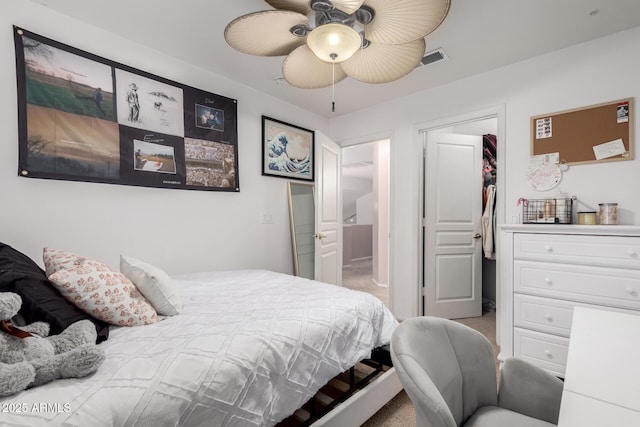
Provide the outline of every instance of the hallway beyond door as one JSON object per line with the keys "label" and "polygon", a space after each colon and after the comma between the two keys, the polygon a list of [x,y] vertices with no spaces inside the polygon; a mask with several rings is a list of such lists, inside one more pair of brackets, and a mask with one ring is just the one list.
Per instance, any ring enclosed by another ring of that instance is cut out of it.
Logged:
{"label": "hallway beyond door", "polygon": [[343,267],[342,286],[347,288],[366,292],[378,298],[389,308],[389,288],[387,287],[379,286],[374,283],[372,276],[372,258],[366,258],[368,259],[354,260],[351,265]]}

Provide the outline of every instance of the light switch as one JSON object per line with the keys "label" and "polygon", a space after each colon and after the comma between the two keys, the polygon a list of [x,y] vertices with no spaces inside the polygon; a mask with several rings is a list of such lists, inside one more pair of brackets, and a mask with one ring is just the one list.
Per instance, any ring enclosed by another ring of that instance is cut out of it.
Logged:
{"label": "light switch", "polygon": [[273,215],[269,213],[261,213],[260,216],[260,222],[263,224],[273,224]]}

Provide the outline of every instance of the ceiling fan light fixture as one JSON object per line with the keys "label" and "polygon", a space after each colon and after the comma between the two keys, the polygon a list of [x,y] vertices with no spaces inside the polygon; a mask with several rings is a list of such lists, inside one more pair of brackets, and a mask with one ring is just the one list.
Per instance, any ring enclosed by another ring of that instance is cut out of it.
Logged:
{"label": "ceiling fan light fixture", "polygon": [[365,5],[356,10],[355,15],[356,18],[358,22],[364,25],[366,25],[372,22],[375,15],[375,11],[370,7],[369,7]]}
{"label": "ceiling fan light fixture", "polygon": [[311,9],[316,12],[326,12],[330,11],[334,9],[334,5],[331,1],[323,0],[311,0],[309,4],[310,4]]}
{"label": "ceiling fan light fixture", "polygon": [[298,37],[306,37],[306,36],[311,30],[307,24],[298,24],[290,28],[290,33]]}
{"label": "ceiling fan light fixture", "polygon": [[307,36],[307,44],[310,49],[320,60],[331,63],[339,63],[347,60],[362,47],[362,42],[361,35],[354,29],[346,25],[338,23],[329,23],[315,28]]}

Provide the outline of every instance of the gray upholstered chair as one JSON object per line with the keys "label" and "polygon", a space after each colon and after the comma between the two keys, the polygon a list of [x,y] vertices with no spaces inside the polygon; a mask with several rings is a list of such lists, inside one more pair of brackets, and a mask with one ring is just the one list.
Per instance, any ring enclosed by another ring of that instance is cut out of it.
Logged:
{"label": "gray upholstered chair", "polygon": [[501,372],[500,388],[498,393],[495,358],[492,345],[486,337],[469,327],[453,321],[434,317],[417,317],[403,321],[394,332],[391,341],[391,356],[400,380],[415,407],[418,427],[499,427],[545,427],[557,425],[563,382],[547,372],[520,359],[510,358],[503,365]]}

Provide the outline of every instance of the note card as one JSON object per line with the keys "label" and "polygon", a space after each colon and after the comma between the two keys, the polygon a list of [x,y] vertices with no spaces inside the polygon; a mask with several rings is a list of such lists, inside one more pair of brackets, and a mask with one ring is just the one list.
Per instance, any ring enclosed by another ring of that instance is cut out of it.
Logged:
{"label": "note card", "polygon": [[623,154],[626,152],[622,139],[616,139],[616,140],[594,146],[593,145],[593,149],[596,159],[599,160],[612,157]]}

